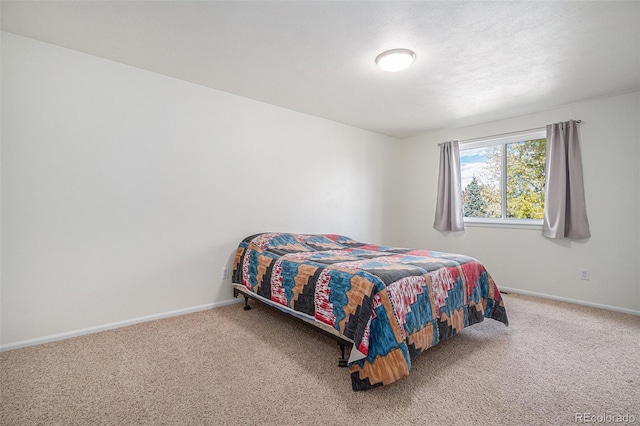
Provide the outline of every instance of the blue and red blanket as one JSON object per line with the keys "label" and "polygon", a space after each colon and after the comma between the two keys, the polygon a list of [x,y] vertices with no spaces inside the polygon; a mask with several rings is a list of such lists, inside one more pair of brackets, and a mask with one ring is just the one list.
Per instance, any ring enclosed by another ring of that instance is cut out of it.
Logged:
{"label": "blue and red blanket", "polygon": [[340,235],[307,235],[283,233],[265,233],[248,237],[239,244],[234,261],[233,282],[272,302],[305,314],[333,328],[355,342],[349,362],[353,390],[362,390],[391,383],[409,374],[412,357],[454,335],[460,330],[489,318],[508,324],[507,316],[502,298],[493,280],[480,262],[471,257],[428,250],[397,248],[361,243]]}

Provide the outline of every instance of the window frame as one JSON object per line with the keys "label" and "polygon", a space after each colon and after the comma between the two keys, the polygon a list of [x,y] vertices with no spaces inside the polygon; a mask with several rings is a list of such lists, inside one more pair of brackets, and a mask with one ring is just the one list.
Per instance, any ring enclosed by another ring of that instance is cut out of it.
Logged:
{"label": "window frame", "polygon": [[501,156],[501,213],[502,217],[496,218],[463,217],[465,226],[516,228],[540,229],[543,224],[543,219],[529,219],[507,218],[506,215],[507,204],[506,200],[507,184],[507,166],[506,145],[511,143],[520,142],[538,139],[546,139],[546,128],[541,128],[506,134],[473,139],[459,143],[459,150],[461,154],[464,150],[496,146],[500,146]]}

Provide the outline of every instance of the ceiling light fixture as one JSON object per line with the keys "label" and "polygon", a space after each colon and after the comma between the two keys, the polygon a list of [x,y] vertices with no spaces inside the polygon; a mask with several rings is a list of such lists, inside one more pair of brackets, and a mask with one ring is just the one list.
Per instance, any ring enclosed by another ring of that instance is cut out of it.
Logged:
{"label": "ceiling light fixture", "polygon": [[411,66],[416,56],[414,52],[408,49],[401,48],[399,49],[394,49],[383,52],[376,57],[375,62],[382,70],[389,72],[396,72],[404,70]]}

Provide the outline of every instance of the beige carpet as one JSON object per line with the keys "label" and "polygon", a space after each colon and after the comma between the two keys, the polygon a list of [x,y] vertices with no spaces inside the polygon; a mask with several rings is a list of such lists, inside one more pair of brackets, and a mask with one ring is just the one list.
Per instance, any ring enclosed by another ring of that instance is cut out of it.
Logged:
{"label": "beige carpet", "polygon": [[504,296],[511,326],[489,320],[473,326],[414,360],[410,376],[388,386],[358,393],[352,392],[348,370],[336,367],[339,350],[336,343],[274,310],[254,304],[254,310],[243,311],[240,304],[0,354],[0,425],[91,425],[95,424],[202,425],[236,424],[319,425],[359,424],[366,425],[525,425],[576,425],[576,412],[597,415],[632,415],[640,425],[640,317],[512,294]]}

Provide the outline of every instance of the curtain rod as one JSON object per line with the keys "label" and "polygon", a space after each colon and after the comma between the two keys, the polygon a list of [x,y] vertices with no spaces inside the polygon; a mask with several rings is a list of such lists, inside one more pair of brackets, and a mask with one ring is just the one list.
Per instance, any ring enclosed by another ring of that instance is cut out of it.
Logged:
{"label": "curtain rod", "polygon": [[[461,143],[479,140],[487,138],[490,138],[498,136],[504,136],[512,134],[528,132],[533,131],[542,130],[546,128],[544,127],[536,127],[538,128],[527,129],[518,131],[510,132],[499,134],[497,134],[485,137],[476,138],[460,140],[457,142]],[[582,120],[578,119],[580,120],[573,120],[577,123],[582,123]],[[439,143],[438,146],[440,146],[444,143]]]}

